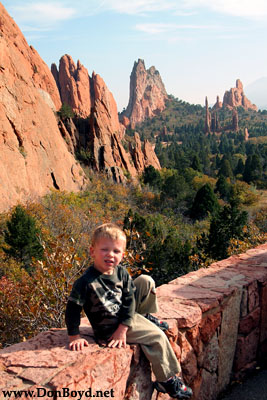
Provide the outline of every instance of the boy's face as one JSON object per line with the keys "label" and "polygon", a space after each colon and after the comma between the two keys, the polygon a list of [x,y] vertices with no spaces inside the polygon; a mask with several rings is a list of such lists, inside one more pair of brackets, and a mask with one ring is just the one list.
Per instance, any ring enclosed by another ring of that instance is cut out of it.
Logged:
{"label": "boy's face", "polygon": [[125,247],[125,241],[121,239],[115,240],[108,238],[103,237],[98,239],[94,245],[90,247],[90,253],[94,261],[94,267],[98,270],[104,274],[113,274],[114,269],[121,261],[124,255]]}

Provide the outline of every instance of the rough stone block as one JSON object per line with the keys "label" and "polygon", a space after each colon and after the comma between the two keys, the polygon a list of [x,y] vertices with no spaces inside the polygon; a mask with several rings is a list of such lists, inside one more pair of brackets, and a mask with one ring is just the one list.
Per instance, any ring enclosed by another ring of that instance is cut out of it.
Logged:
{"label": "rough stone block", "polygon": [[201,321],[200,328],[200,334],[201,338],[205,344],[206,343],[209,342],[218,327],[220,326],[221,322],[221,312],[217,312],[216,314],[212,314],[208,315]]}
{"label": "rough stone block", "polygon": [[135,347],[134,351],[134,355],[133,359],[134,361],[131,366],[130,374],[127,383],[127,389],[125,395],[125,400],[146,400],[151,398],[152,392],[153,390],[151,378],[151,369],[150,364],[142,352],[139,346],[133,346]]}
{"label": "rough stone block", "polygon": [[248,293],[247,288],[243,288],[241,304],[240,309],[240,317],[242,318],[246,316],[248,312]]}
{"label": "rough stone block", "polygon": [[228,384],[230,380],[234,357],[237,337],[238,328],[240,313],[240,307],[242,294],[242,290],[237,289],[234,295],[229,298],[228,302],[224,304],[224,308],[222,314],[221,330],[219,338],[219,348],[218,379],[218,392],[222,391]]}
{"label": "rough stone block", "polygon": [[217,384],[218,378],[216,373],[211,373],[203,369],[202,374],[202,380],[200,390],[198,395],[197,400],[216,400],[217,398]]}
{"label": "rough stone block", "polygon": [[246,335],[248,334],[257,327],[259,326],[260,318],[260,307],[258,307],[244,318],[240,320],[239,327],[239,334],[243,334]]}
{"label": "rough stone block", "polygon": [[242,381],[243,380],[247,377],[248,377],[250,373],[251,373],[256,370],[254,369],[257,367],[258,363],[259,362],[255,361],[251,363],[249,363],[241,370],[237,371],[233,373],[233,379],[238,381]]}
{"label": "rough stone block", "polygon": [[245,337],[243,337],[239,336],[237,340],[236,350],[234,362],[234,371],[238,371],[243,369],[247,366],[246,365],[252,363],[250,362],[256,361],[257,356],[257,352],[259,341],[260,332],[259,328],[257,328]]}
{"label": "rough stone block", "polygon": [[259,282],[255,281],[249,285],[248,288],[248,311],[249,313],[259,306],[259,294],[258,283]]}
{"label": "rough stone block", "polygon": [[192,382],[197,375],[198,371],[197,370],[197,360],[192,347],[187,339],[186,340],[185,334],[179,332],[178,339],[178,343],[181,349],[181,365],[184,378],[188,384],[189,383]]}
{"label": "rough stone block", "polygon": [[187,338],[194,350],[197,356],[198,356],[202,353],[203,349],[203,343],[201,340],[199,330],[199,326],[195,326],[195,327],[188,330],[187,329],[186,336]]}
{"label": "rough stone block", "polygon": [[215,334],[207,346],[204,353],[203,364],[202,363],[203,368],[209,372],[213,373],[217,371],[218,366],[219,352],[219,347],[218,338]]}
{"label": "rough stone block", "polygon": [[260,298],[261,312],[260,333],[260,342],[262,343],[267,340],[267,285],[265,285],[260,288]]}
{"label": "rough stone block", "polygon": [[[159,307],[159,311],[156,315],[160,318],[169,319],[173,319],[177,320],[179,328],[190,328],[201,322],[202,315],[201,308],[195,302],[188,300],[175,298],[175,293],[176,285],[163,285],[157,289],[157,294]],[[173,288],[173,292],[169,290]]]}

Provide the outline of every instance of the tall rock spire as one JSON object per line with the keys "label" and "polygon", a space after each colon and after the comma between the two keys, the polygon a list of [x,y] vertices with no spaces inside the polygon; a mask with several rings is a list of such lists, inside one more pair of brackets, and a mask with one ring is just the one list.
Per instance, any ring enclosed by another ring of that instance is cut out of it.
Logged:
{"label": "tall rock spire", "polygon": [[166,90],[159,73],[154,66],[153,66],[146,70],[144,60],[140,59],[134,65],[130,78],[130,91],[129,102],[126,110],[121,115],[121,121],[125,123],[129,121],[132,128],[133,128],[139,123],[143,121],[147,118],[151,118],[161,111],[165,108],[165,103],[168,97]]}
{"label": "tall rock spire", "polygon": [[207,95],[205,98],[205,107],[206,111],[205,120],[205,131],[206,133],[210,133],[211,127],[211,114],[209,110]]}

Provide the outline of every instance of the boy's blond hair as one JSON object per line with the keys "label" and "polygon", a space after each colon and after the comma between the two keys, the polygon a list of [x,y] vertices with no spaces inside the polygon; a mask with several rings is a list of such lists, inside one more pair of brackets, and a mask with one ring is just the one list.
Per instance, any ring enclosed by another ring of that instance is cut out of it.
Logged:
{"label": "boy's blond hair", "polygon": [[126,247],[126,236],[124,232],[120,227],[113,223],[106,223],[99,226],[94,230],[92,238],[92,246],[94,246],[97,241],[101,238],[108,238],[114,240],[123,240],[125,243],[125,249]]}

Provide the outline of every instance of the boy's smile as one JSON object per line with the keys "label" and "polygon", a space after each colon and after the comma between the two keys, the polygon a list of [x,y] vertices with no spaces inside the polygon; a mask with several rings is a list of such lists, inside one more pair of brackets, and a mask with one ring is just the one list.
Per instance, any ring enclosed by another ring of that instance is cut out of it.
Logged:
{"label": "boy's smile", "polygon": [[98,270],[104,274],[109,274],[109,275],[113,274],[115,268],[121,261],[124,255],[125,247],[125,241],[119,239],[115,240],[103,237],[98,239],[94,245],[90,247],[90,253],[94,261],[94,267]]}

